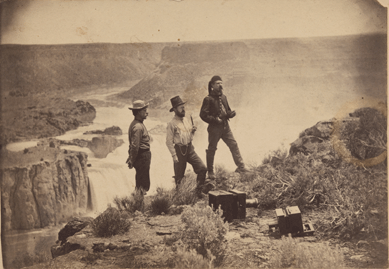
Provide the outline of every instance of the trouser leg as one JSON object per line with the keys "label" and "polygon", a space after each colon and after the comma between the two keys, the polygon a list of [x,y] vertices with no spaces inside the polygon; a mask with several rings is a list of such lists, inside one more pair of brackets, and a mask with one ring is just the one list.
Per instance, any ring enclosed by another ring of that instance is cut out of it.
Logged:
{"label": "trouser leg", "polygon": [[194,149],[193,145],[191,145],[188,150],[188,155],[187,162],[191,164],[195,173],[197,174],[197,180],[196,178],[197,183],[197,187],[199,188],[204,184],[207,170],[207,168],[203,162],[197,154]]}
{"label": "trouser leg", "polygon": [[209,125],[208,128],[208,139],[209,143],[208,148],[206,151],[206,156],[207,168],[208,172],[213,174],[214,166],[214,158],[217,147],[217,145],[222,135],[223,131],[223,125],[219,125],[213,126],[215,125]]}
{"label": "trouser leg", "polygon": [[178,163],[174,163],[174,169],[175,177],[174,175],[176,186],[176,187],[180,184],[183,177],[184,177],[187,163],[187,152],[186,147],[181,149],[178,145],[175,145],[176,154],[179,161]]}
{"label": "trouser leg", "polygon": [[151,153],[152,152],[148,151],[139,154],[134,164],[134,167],[136,171],[136,177],[135,175],[136,185],[136,189],[140,189],[144,191],[148,191],[150,188],[150,176],[149,172],[150,172],[151,157]]}
{"label": "trouser leg", "polygon": [[239,150],[238,145],[228,124],[227,125],[225,128],[225,131],[223,132],[222,139],[227,145],[229,148],[232,154],[233,159],[235,163],[238,168],[244,168],[244,166],[245,166]]}

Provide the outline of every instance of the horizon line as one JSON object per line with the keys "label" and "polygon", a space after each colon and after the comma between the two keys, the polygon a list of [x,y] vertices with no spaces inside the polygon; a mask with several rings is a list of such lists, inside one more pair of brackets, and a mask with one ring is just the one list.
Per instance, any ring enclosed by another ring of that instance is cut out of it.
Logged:
{"label": "horizon line", "polygon": [[42,43],[31,44],[9,43],[4,44],[0,43],[0,46],[40,46],[75,45],[81,45],[114,44],[118,45],[123,44],[175,44],[206,43],[215,43],[232,42],[236,42],[260,40],[285,39],[299,39],[322,38],[329,38],[358,36],[379,35],[387,35],[387,32],[382,32],[378,31],[376,32],[364,33],[356,34],[334,35],[315,36],[287,37],[276,37],[256,38],[234,39],[210,40],[186,41],[167,41],[155,42],[151,41],[147,42],[146,41],[142,42],[96,42],[72,43],[54,43],[50,44]]}

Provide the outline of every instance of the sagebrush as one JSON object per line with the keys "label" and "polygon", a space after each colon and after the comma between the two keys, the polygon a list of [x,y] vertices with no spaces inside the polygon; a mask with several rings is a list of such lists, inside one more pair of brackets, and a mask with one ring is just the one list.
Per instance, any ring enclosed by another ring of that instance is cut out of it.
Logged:
{"label": "sagebrush", "polygon": [[121,197],[123,198],[115,197],[114,199],[114,203],[120,211],[126,211],[130,213],[134,213],[136,211],[144,211],[145,206],[144,203],[144,197],[141,191],[137,190],[130,195],[131,196]]}
{"label": "sagebrush", "polygon": [[100,237],[108,237],[119,234],[122,234],[129,231],[131,224],[129,218],[129,214],[125,211],[121,211],[115,208],[109,207],[109,208],[93,220],[91,224],[92,231],[95,236]]}
{"label": "sagebrush", "polygon": [[212,261],[215,266],[217,266],[221,264],[228,252],[228,243],[225,237],[229,228],[228,223],[225,223],[222,217],[223,213],[221,209],[217,209],[215,212],[208,206],[200,206],[196,204],[195,206],[186,208],[181,215],[181,219],[184,225],[181,230],[181,240],[188,248],[196,250],[198,254],[202,255],[205,258]]}
{"label": "sagebrush", "polygon": [[152,213],[159,215],[163,213],[167,214],[169,211],[169,209],[173,202],[172,200],[172,196],[171,192],[167,191],[162,188],[157,188],[157,193],[153,198],[151,202],[150,208]]}
{"label": "sagebrush", "polygon": [[212,268],[212,264],[211,260],[208,259],[197,253],[196,250],[192,249],[186,250],[183,248],[178,248],[176,252],[174,253],[169,262],[171,268]]}
{"label": "sagebrush", "polygon": [[173,204],[178,205],[191,205],[195,204],[198,200],[198,198],[195,191],[196,189],[197,184],[196,179],[196,174],[192,173],[187,173],[179,185],[175,190],[172,190],[173,194],[172,200]]}

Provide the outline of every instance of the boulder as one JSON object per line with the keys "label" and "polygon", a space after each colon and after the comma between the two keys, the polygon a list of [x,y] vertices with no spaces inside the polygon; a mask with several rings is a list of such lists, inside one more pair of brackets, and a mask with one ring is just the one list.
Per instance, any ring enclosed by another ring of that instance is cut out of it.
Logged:
{"label": "boulder", "polygon": [[83,134],[97,134],[114,135],[122,135],[122,131],[120,127],[116,126],[112,126],[105,129],[104,131],[100,130],[96,130],[84,132]]}
{"label": "boulder", "polygon": [[60,240],[61,244],[65,243],[68,237],[72,236],[83,229],[93,221],[93,218],[89,217],[75,217],[64,226],[60,231],[58,235],[58,240]]}
{"label": "boulder", "polygon": [[110,153],[114,151],[117,147],[121,146],[124,142],[122,139],[116,139],[115,137],[102,135],[104,136],[98,137],[94,137],[90,143],[89,144],[89,148],[94,154],[96,158],[104,158]]}

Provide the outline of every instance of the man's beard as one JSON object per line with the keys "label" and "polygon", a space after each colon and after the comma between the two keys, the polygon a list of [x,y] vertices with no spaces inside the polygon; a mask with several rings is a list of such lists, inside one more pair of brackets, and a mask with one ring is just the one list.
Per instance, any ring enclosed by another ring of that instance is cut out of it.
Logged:
{"label": "man's beard", "polygon": [[214,89],[215,94],[218,95],[222,95],[222,90],[224,89],[220,88],[218,89]]}
{"label": "man's beard", "polygon": [[177,110],[177,116],[181,117],[185,117],[185,111],[179,112]]}

